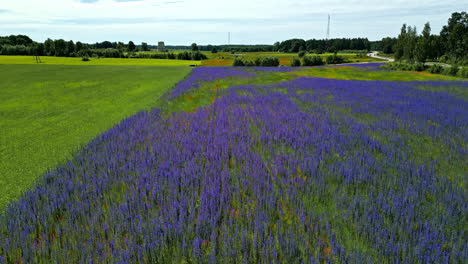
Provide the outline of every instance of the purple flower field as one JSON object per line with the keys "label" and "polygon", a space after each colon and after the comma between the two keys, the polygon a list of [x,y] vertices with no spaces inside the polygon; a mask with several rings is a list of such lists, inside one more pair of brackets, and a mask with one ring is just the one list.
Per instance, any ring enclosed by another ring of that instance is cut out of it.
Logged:
{"label": "purple flower field", "polygon": [[[11,204],[0,217],[0,263],[464,263],[468,257],[468,200],[467,185],[468,103],[465,99],[439,89],[446,86],[466,92],[468,81],[395,82],[385,81],[356,81],[301,77],[292,80],[269,85],[234,86],[224,91],[212,105],[202,107],[193,112],[175,112],[167,116],[158,109],[137,114],[95,139],[70,161],[45,175],[41,181],[18,201]],[[216,79],[254,77],[256,72],[227,68],[198,68],[169,95],[178,97]]]}

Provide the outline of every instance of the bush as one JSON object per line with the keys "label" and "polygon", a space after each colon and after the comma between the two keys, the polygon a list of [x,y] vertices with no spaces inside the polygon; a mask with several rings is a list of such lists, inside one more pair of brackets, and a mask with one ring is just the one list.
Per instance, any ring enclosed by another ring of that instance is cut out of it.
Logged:
{"label": "bush", "polygon": [[446,63],[448,60],[448,56],[446,55],[442,55],[439,59],[440,62]]}
{"label": "bush", "polygon": [[203,60],[207,58],[206,55],[205,55],[202,53],[198,51],[195,51],[191,53],[191,59],[194,60]]}
{"label": "bush", "polygon": [[329,64],[341,64],[346,62],[346,59],[344,57],[336,55],[335,53],[334,55],[328,56],[326,60],[326,63]]}
{"label": "bush", "polygon": [[85,56],[86,57],[82,57],[82,61],[90,61],[89,57]]}
{"label": "bush", "polygon": [[243,63],[242,59],[236,57],[234,60],[233,65],[233,66],[238,67],[240,67],[245,66],[244,61]]}
{"label": "bush", "polygon": [[255,60],[255,65],[257,66],[261,66],[261,62],[262,62],[260,58],[258,56]]}
{"label": "bush", "polygon": [[291,59],[291,67],[297,67],[301,66],[301,62],[298,58],[294,57]]}
{"label": "bush", "polygon": [[305,66],[317,66],[322,65],[324,64],[322,58],[319,56],[305,56],[302,60],[302,65]]}
{"label": "bush", "polygon": [[270,67],[274,67],[279,66],[279,59],[276,57],[272,57],[256,58],[256,60],[254,61],[247,60],[243,60],[240,58],[236,57],[233,63],[233,66],[257,66]]}
{"label": "bush", "polygon": [[410,71],[413,71],[415,66],[414,66],[411,64],[396,62],[392,63],[387,63],[386,65],[382,66],[382,68],[392,70]]}
{"label": "bush", "polygon": [[304,51],[300,51],[298,54],[299,58],[301,58],[305,56],[306,54],[306,52]]}
{"label": "bush", "polygon": [[192,57],[189,52],[185,51],[183,52],[181,52],[177,54],[177,59],[180,60],[191,60],[192,58]]}
{"label": "bush", "polygon": [[452,66],[445,69],[444,74],[454,76],[456,76],[459,70],[459,69],[458,65],[452,65]]}
{"label": "bush", "polygon": [[425,68],[424,64],[420,63],[417,63],[412,65],[412,69],[413,71],[417,71],[420,72],[425,70]]}
{"label": "bush", "polygon": [[431,65],[428,70],[430,73],[435,74],[439,74],[443,72],[443,67],[437,64],[433,64],[435,65]]}
{"label": "bush", "polygon": [[460,77],[464,78],[468,78],[468,67],[463,67],[459,69],[457,75]]}
{"label": "bush", "polygon": [[261,66],[268,67],[274,67],[279,66],[279,59],[276,57],[265,57],[261,59]]}
{"label": "bush", "polygon": [[249,67],[255,67],[256,65],[254,61],[253,61],[247,60],[249,61],[244,61],[244,66]]}

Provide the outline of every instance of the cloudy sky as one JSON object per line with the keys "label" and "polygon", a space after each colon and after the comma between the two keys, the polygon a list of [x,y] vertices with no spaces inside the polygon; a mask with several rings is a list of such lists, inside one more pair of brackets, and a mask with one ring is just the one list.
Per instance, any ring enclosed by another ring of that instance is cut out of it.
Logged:
{"label": "cloudy sky", "polygon": [[331,30],[330,37],[367,37],[371,40],[376,40],[386,36],[396,36],[402,24],[416,25],[418,29],[422,29],[424,23],[430,21],[434,33],[438,33],[452,12],[468,11],[468,0],[411,0],[349,0],[345,1],[331,0],[237,0],[233,1],[211,0],[0,0],[0,35],[25,34],[37,41],[43,41],[47,38],[91,42],[108,40],[128,42],[130,39],[137,43],[144,41],[153,44],[162,39],[169,45],[181,44],[185,45],[195,42],[202,44],[227,44],[227,32],[231,32],[231,43],[246,44],[272,44],[276,41],[299,37],[306,39],[326,37],[327,14],[331,14]]}

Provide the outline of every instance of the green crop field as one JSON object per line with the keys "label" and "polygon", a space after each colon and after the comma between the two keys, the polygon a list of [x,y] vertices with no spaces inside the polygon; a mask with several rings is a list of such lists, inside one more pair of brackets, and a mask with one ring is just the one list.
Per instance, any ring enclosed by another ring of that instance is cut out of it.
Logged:
{"label": "green crop field", "polygon": [[[72,66],[50,65],[0,65],[0,137],[0,208],[16,198],[24,191],[33,185],[36,179],[49,168],[53,168],[70,157],[72,153],[101,133],[112,127],[121,120],[134,114],[139,111],[149,109],[157,105],[159,97],[170,89],[190,72],[190,67],[106,66]],[[66,61],[70,58],[55,58]]]}
{"label": "green crop field", "polygon": [[[90,58],[90,61],[84,61],[80,58],[72,57],[56,57],[40,56],[42,63],[39,64],[54,65],[113,65],[136,66],[178,66],[199,65],[202,63],[199,61],[176,60],[162,59],[140,59],[118,58]],[[37,64],[36,59],[32,56],[0,56],[0,64]]]}

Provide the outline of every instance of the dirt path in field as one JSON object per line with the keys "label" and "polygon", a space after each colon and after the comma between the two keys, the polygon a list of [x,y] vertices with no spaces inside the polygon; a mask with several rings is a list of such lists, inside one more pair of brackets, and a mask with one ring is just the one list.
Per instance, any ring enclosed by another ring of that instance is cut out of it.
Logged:
{"label": "dirt path in field", "polygon": [[[387,61],[390,62],[394,62],[395,60],[393,58],[380,56],[379,57],[378,52],[374,51],[369,53],[368,52],[367,56],[374,58],[382,59]],[[437,62],[426,62],[425,65],[439,65],[443,67],[452,67],[449,64]]]}
{"label": "dirt path in field", "polygon": [[390,62],[394,62],[394,59],[392,58],[380,56],[378,56],[378,52],[374,51],[369,53],[366,55],[373,58],[382,59]]}

